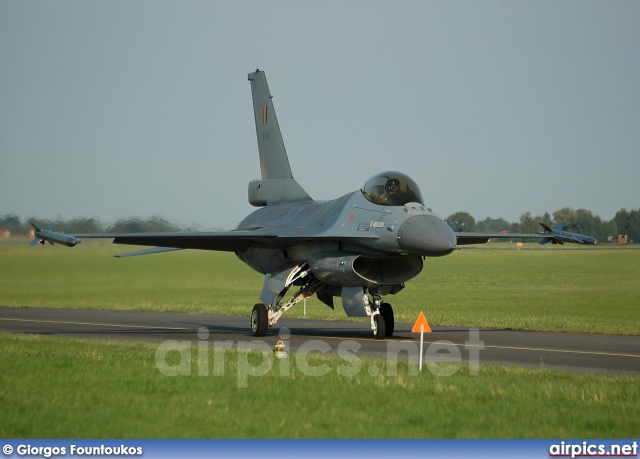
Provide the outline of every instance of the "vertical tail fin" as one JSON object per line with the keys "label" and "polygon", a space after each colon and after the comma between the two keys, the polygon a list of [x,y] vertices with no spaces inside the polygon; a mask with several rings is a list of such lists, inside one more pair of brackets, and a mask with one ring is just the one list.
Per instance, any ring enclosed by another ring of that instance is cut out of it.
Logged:
{"label": "vertical tail fin", "polygon": [[280,178],[291,178],[293,177],[274,107],[264,71],[257,71],[248,75],[251,86],[257,138],[260,159],[262,178],[264,180]]}
{"label": "vertical tail fin", "polygon": [[255,206],[262,206],[285,202],[306,201],[312,200],[309,196],[295,180],[293,176],[274,108],[264,71],[257,71],[248,75],[251,86],[256,130],[261,169],[262,180],[252,181],[249,185],[249,202]]}

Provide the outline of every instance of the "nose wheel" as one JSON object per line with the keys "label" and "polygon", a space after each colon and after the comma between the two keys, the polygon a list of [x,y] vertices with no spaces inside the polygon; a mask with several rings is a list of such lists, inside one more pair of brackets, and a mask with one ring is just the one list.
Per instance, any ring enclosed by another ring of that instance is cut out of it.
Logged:
{"label": "nose wheel", "polygon": [[383,303],[378,310],[371,315],[371,327],[375,339],[381,339],[392,336],[394,331],[395,325],[394,314],[391,305],[387,303]]}
{"label": "nose wheel", "polygon": [[265,337],[268,329],[268,314],[265,304],[259,303],[254,306],[251,317],[251,328],[253,336],[258,337]]}
{"label": "nose wheel", "polygon": [[395,325],[394,314],[391,305],[387,303],[383,303],[378,310],[371,315],[371,327],[375,339],[381,339],[392,336],[394,331]]}
{"label": "nose wheel", "polygon": [[383,303],[380,308],[380,315],[384,318],[385,326],[385,336],[388,337],[393,335],[395,326],[394,314],[392,306],[388,303]]}

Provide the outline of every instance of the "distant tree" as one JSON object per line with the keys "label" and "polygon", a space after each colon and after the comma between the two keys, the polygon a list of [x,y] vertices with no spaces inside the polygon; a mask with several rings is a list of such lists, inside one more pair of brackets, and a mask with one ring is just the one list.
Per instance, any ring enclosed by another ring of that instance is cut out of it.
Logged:
{"label": "distant tree", "polygon": [[640,242],[640,209],[636,210],[631,210],[628,227],[628,235],[631,240],[635,242]]}
{"label": "distant tree", "polygon": [[598,239],[599,243],[607,242],[611,236],[612,241],[619,233],[615,222],[612,218],[612,220],[607,222],[603,222],[601,229],[601,234],[598,236],[594,236]]}
{"label": "distant tree", "polygon": [[603,222],[599,216],[594,216],[591,211],[584,209],[578,209],[576,212],[576,220],[569,230],[573,232],[592,235],[597,238],[600,232]]}
{"label": "distant tree", "polygon": [[538,232],[539,224],[541,217],[533,217],[530,212],[525,212],[527,213],[521,214],[517,232],[524,233],[533,233]]}
{"label": "distant tree", "polygon": [[8,214],[0,216],[0,228],[5,228],[9,230],[12,235],[17,235],[25,233],[25,230],[23,224],[20,220],[18,216],[14,214]]}
{"label": "distant tree", "polygon": [[553,226],[554,224],[552,219],[548,212],[545,212],[544,215],[532,216],[530,212],[525,212],[527,213],[521,214],[519,222],[511,224],[511,231],[515,233],[536,233],[542,231],[542,228],[539,223],[543,223],[548,226]]}
{"label": "distant tree", "polygon": [[[555,223],[549,213],[545,211],[544,215],[541,217],[539,217],[539,223],[543,223],[547,225],[547,226],[551,226]],[[539,226],[538,229],[541,229]]]}
{"label": "distant tree", "polygon": [[627,235],[629,240],[636,242],[640,242],[640,210],[633,210],[629,212],[625,209],[622,209],[616,213],[613,220],[617,227],[618,233]]}
{"label": "distant tree", "polygon": [[557,223],[561,223],[565,224],[568,229],[573,227],[575,223],[576,219],[576,213],[572,208],[565,207],[554,212],[554,218]]}
{"label": "distant tree", "polygon": [[165,219],[158,216],[154,216],[144,219],[139,218],[123,219],[119,220],[108,228],[108,232],[113,233],[119,233],[123,232],[130,233],[157,232],[170,232],[181,231],[181,228]]}
{"label": "distant tree", "polygon": [[483,232],[494,233],[498,233],[501,231],[509,231],[511,227],[511,223],[502,218],[494,219],[487,217],[486,219],[478,222],[476,224],[477,231]]}
{"label": "distant tree", "polygon": [[94,218],[78,218],[65,222],[59,222],[56,226],[56,230],[65,232],[66,233],[99,233],[104,231],[103,226],[100,221]]}
{"label": "distant tree", "polygon": [[618,234],[628,234],[628,227],[630,216],[629,212],[623,208],[615,214],[613,221],[616,223],[617,231],[618,229]]}
{"label": "distant tree", "polygon": [[446,221],[453,231],[477,231],[476,226],[475,220],[469,213],[465,212],[458,212],[449,216]]}

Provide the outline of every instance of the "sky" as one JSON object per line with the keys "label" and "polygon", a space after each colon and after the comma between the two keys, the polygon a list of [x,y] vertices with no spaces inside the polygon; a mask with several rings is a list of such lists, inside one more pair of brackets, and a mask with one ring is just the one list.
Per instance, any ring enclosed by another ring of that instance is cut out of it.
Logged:
{"label": "sky", "polygon": [[316,200],[330,200],[360,188],[368,178],[387,169],[408,173],[419,185],[426,204],[441,218],[463,210],[480,220],[490,217],[517,221],[523,212],[539,215],[566,207],[587,209],[609,221],[619,209],[640,209],[640,1],[333,1],[85,1],[0,0],[0,214],[56,219],[92,217],[108,223],[121,218],[157,215],[177,223],[209,229],[231,229],[253,209],[247,202],[247,183],[260,175],[248,72],[265,70],[295,179]]}

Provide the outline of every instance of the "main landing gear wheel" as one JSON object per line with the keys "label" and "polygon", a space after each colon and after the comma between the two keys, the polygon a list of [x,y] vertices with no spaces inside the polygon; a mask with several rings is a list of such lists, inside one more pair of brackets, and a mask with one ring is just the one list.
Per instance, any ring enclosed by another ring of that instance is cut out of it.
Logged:
{"label": "main landing gear wheel", "polygon": [[380,308],[380,315],[384,318],[385,326],[385,336],[388,337],[392,336],[394,331],[395,322],[394,318],[394,314],[392,306],[388,303],[383,303]]}
{"label": "main landing gear wheel", "polygon": [[254,306],[251,317],[251,328],[253,336],[258,337],[263,337],[266,335],[268,327],[268,314],[266,306],[261,303],[259,303]]}
{"label": "main landing gear wheel", "polygon": [[380,314],[374,314],[372,324],[372,329],[375,339],[383,339],[385,336],[385,321],[384,317]]}

